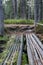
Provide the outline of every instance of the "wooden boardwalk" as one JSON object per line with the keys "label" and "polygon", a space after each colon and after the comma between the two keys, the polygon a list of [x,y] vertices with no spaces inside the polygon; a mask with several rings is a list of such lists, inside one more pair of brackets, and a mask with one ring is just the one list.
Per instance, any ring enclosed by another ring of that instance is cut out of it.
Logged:
{"label": "wooden boardwalk", "polygon": [[[28,62],[29,62],[29,65],[43,65],[43,45],[38,38],[34,33],[30,33],[31,29],[28,34],[27,33],[25,35],[26,36],[27,56],[28,56]],[[13,58],[14,58],[14,55],[17,50],[19,52],[18,59],[17,59],[17,65],[21,65],[22,63],[21,62],[22,61],[22,53],[23,53],[23,34],[18,34],[21,35],[21,43],[20,46],[18,46],[18,48],[17,48],[17,45],[15,44],[12,45],[11,49],[5,60],[3,62],[1,65],[6,65],[7,62],[10,62],[10,65],[13,65]],[[19,47],[20,47],[20,48]],[[8,65],[8,64],[7,65]]]}
{"label": "wooden boardwalk", "polygon": [[26,34],[27,47],[27,50],[29,62],[30,65],[43,65],[43,45],[40,41],[35,34],[31,33],[33,34]]}

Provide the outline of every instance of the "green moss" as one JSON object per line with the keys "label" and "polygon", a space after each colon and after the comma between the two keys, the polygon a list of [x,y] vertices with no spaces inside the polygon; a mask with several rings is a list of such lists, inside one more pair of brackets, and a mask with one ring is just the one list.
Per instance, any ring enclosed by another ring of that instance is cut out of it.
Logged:
{"label": "green moss", "polygon": [[28,64],[27,57],[28,56],[24,53],[22,57],[22,65]]}
{"label": "green moss", "polygon": [[15,20],[17,19],[8,19],[3,21],[5,22],[3,23],[8,24],[33,24],[34,22],[34,20],[30,20],[22,19]]}

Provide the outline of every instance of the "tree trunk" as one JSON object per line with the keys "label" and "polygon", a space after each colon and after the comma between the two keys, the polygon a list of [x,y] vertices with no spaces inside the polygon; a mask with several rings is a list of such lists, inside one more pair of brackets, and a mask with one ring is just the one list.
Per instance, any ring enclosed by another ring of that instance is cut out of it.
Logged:
{"label": "tree trunk", "polygon": [[26,0],[20,0],[20,17],[23,19],[27,18],[26,17]]}
{"label": "tree trunk", "polygon": [[36,24],[38,22],[39,12],[39,0],[34,0],[34,18]]}
{"label": "tree trunk", "polygon": [[12,4],[14,12],[14,18],[17,18],[17,0],[12,0]]}
{"label": "tree trunk", "polygon": [[28,12],[28,19],[31,19],[31,7],[29,7]]}
{"label": "tree trunk", "polygon": [[42,20],[42,0],[39,0],[39,21]]}
{"label": "tree trunk", "polygon": [[3,19],[4,21],[4,16],[2,4],[2,0],[0,0],[0,35],[3,35],[4,33],[4,24]]}

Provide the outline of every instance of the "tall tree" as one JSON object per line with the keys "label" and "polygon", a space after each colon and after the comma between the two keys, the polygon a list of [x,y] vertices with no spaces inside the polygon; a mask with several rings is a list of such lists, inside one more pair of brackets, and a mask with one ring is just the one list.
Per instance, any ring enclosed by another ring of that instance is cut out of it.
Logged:
{"label": "tall tree", "polygon": [[5,19],[10,19],[14,17],[14,16],[13,12],[14,14],[12,6],[12,0],[7,0],[7,2],[6,0],[4,4],[3,2],[3,4],[5,15]]}
{"label": "tall tree", "polygon": [[34,0],[27,0],[27,10],[28,14],[27,12],[28,19],[32,19],[31,18],[33,19],[34,17],[33,13],[34,15]]}
{"label": "tall tree", "polygon": [[38,21],[39,13],[39,0],[34,0],[34,15],[35,25]]}
{"label": "tall tree", "polygon": [[43,19],[43,0],[42,1],[42,21]]}
{"label": "tall tree", "polygon": [[39,0],[39,21],[42,20],[42,0]]}
{"label": "tall tree", "polygon": [[38,21],[42,20],[42,0],[34,0],[34,4],[35,2],[34,6],[35,4],[34,10],[35,22],[40,22]]}
{"label": "tall tree", "polygon": [[4,33],[4,21],[3,23],[4,18],[4,14],[2,4],[2,0],[0,0],[0,35],[3,35]]}
{"label": "tall tree", "polygon": [[14,12],[14,18],[17,18],[17,0],[12,0],[12,4]]}
{"label": "tall tree", "polygon": [[27,16],[26,17],[27,19],[31,19],[31,7],[27,5],[27,9],[26,12],[27,10],[26,14]]}
{"label": "tall tree", "polygon": [[27,0],[27,15],[28,19],[31,19],[31,1],[29,0]]}
{"label": "tall tree", "polygon": [[23,19],[27,18],[26,17],[26,0],[20,0],[20,17]]}

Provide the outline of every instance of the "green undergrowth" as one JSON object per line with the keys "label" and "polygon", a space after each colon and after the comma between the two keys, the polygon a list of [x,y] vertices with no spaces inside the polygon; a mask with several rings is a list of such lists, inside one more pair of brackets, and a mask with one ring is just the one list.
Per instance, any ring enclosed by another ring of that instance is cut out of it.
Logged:
{"label": "green undergrowth", "polygon": [[2,41],[8,41],[9,40],[9,36],[6,35],[2,36],[4,37],[0,36],[0,41],[4,40]]}
{"label": "green undergrowth", "polygon": [[22,65],[24,65],[28,64],[27,55],[28,54],[23,53],[22,58]]}
{"label": "green undergrowth", "polygon": [[41,40],[41,41],[43,45],[43,40]]}
{"label": "green undergrowth", "polygon": [[0,36],[0,63],[3,61],[6,56],[6,55],[9,51],[7,49],[7,41],[9,40],[9,36],[5,35],[4,36]]}
{"label": "green undergrowth", "polygon": [[43,20],[41,20],[40,23],[43,24]]}
{"label": "green undergrowth", "polygon": [[39,25],[36,27],[36,32],[42,34],[43,34],[43,26]]}
{"label": "green undergrowth", "polygon": [[[13,59],[12,65],[17,65],[17,64],[18,52],[16,52]],[[7,65],[10,65],[12,63],[9,61],[8,60]]]}
{"label": "green undergrowth", "polygon": [[9,51],[10,50],[5,49],[7,50],[5,50],[1,53],[0,54],[0,63],[3,61]]}
{"label": "green undergrowth", "polygon": [[17,51],[13,61],[14,62],[13,65],[17,65],[18,53]]}
{"label": "green undergrowth", "polygon": [[6,43],[1,45],[0,43],[1,46],[0,47],[5,48],[2,50],[4,51],[0,53],[0,62],[1,64],[9,52],[10,50],[10,48],[14,42],[15,38],[15,36],[11,36],[10,38],[9,36],[9,39]]}
{"label": "green undergrowth", "polygon": [[34,22],[34,20],[30,20],[22,19],[15,20],[17,19],[8,19],[3,21],[5,22],[3,23],[8,24],[33,24]]}

